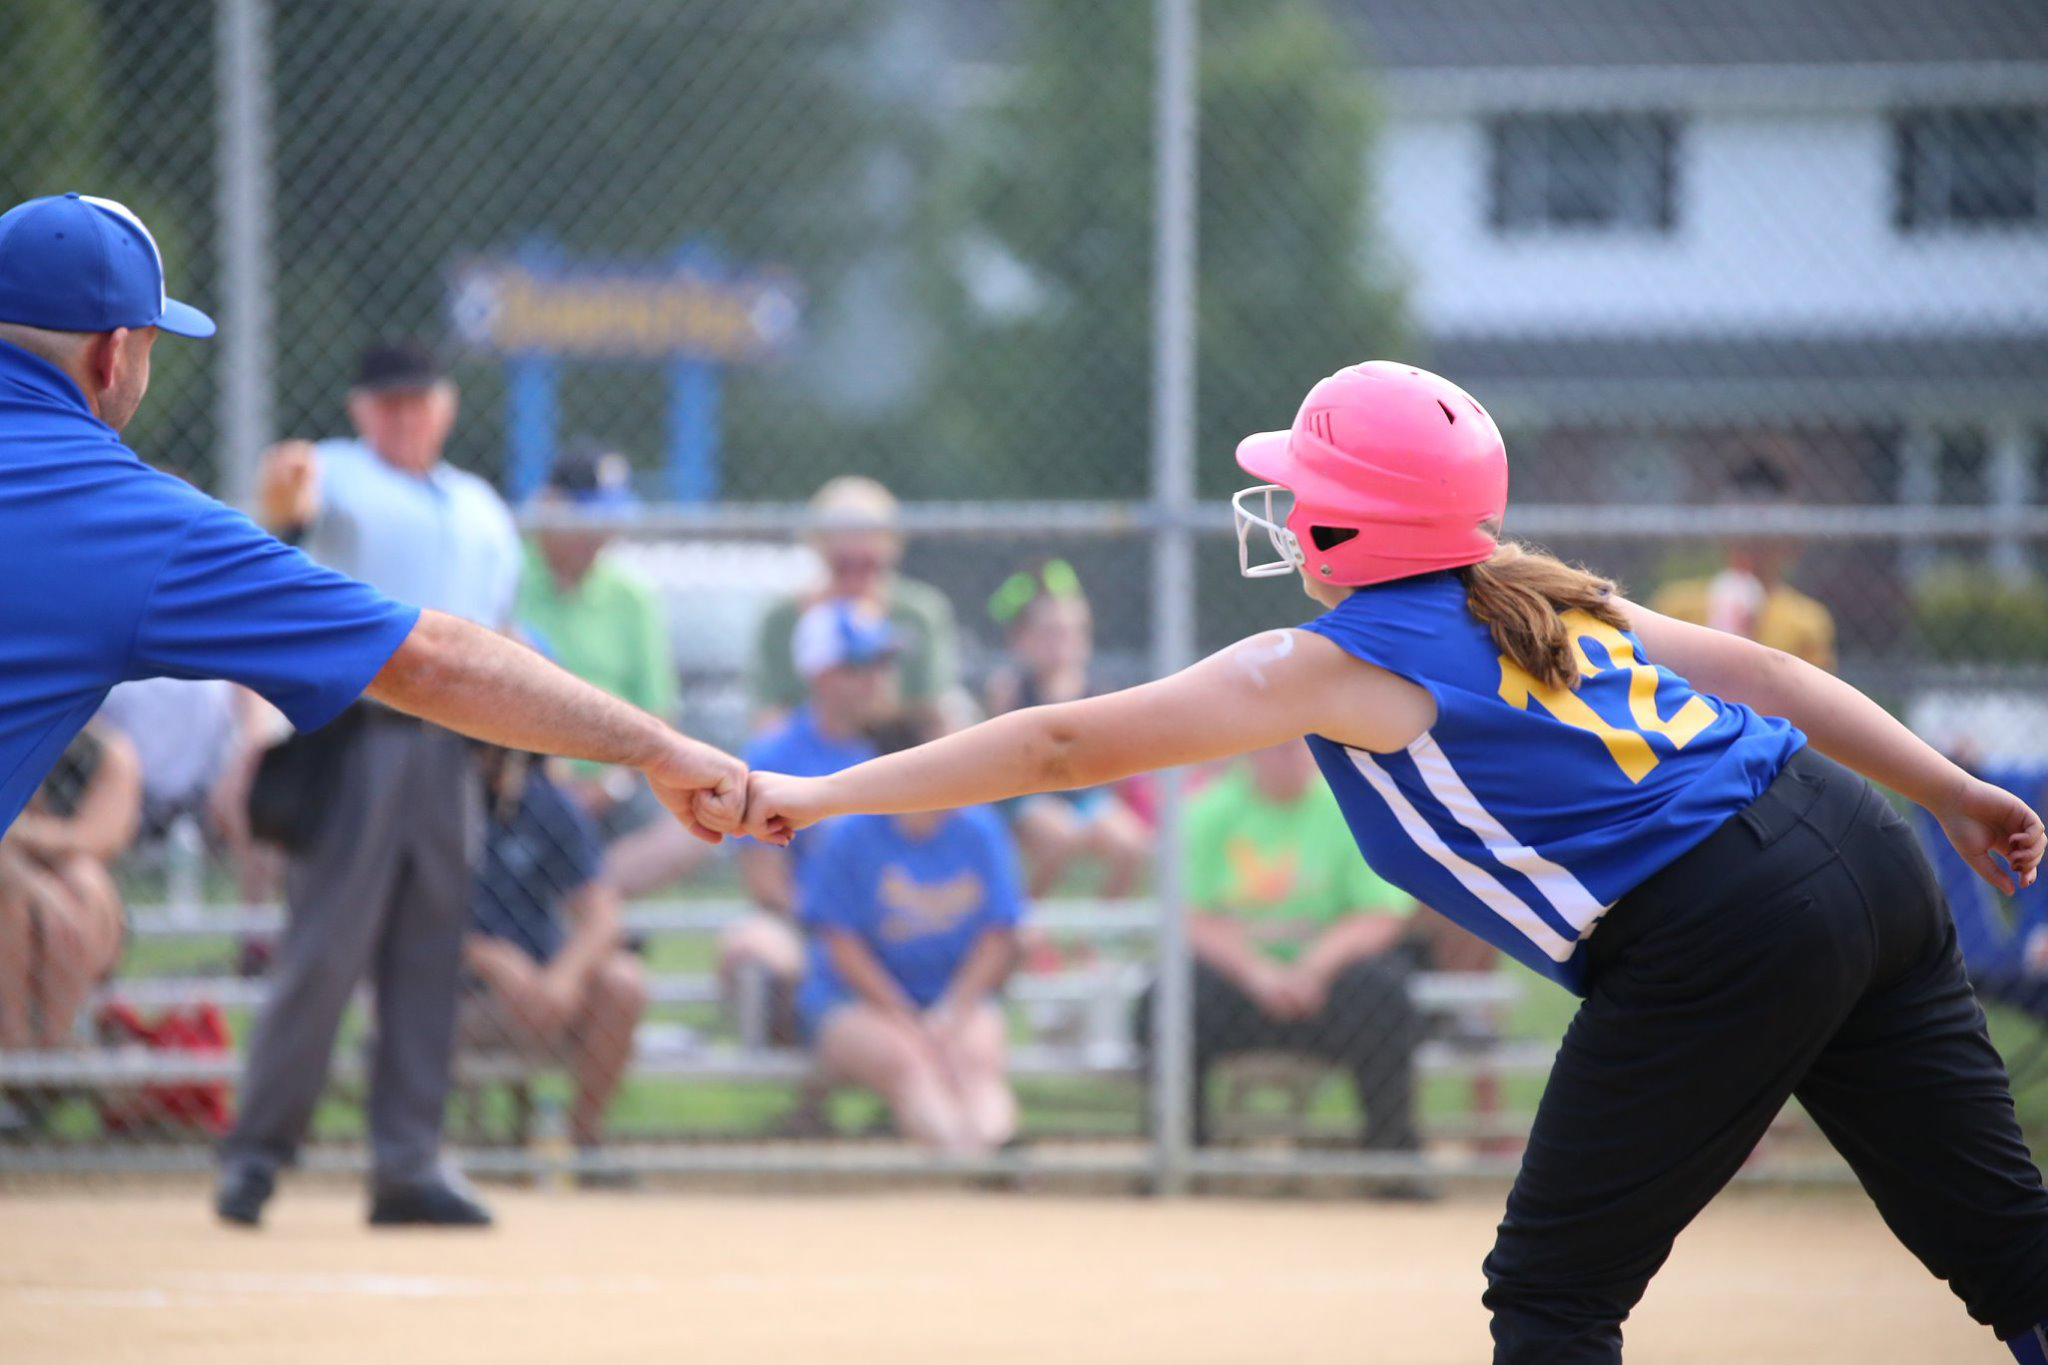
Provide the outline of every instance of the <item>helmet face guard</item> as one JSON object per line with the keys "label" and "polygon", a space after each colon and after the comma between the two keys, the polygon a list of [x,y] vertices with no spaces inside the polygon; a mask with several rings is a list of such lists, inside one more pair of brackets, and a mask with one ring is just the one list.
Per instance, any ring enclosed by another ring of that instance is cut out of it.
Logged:
{"label": "helmet face guard", "polygon": [[[1307,562],[1297,537],[1284,525],[1292,504],[1292,493],[1280,484],[1263,484],[1240,490],[1232,499],[1241,575],[1250,579],[1274,578],[1295,574]],[[1252,538],[1255,532],[1263,532],[1276,557],[1252,563]],[[1285,496],[1291,505],[1287,510],[1275,509],[1275,495]],[[1254,499],[1259,499],[1259,510],[1254,511],[1251,505]]]}

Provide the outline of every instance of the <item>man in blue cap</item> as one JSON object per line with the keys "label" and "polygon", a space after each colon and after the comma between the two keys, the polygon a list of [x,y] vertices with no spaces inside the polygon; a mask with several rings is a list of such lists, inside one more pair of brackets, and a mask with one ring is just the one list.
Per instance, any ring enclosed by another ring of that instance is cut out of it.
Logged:
{"label": "man in blue cap", "polygon": [[[560,754],[639,769],[662,804],[709,842],[736,825],[744,802],[744,765],[677,733],[655,718],[578,680],[501,635],[447,614],[403,605],[284,546],[238,513],[140,460],[119,441],[148,388],[150,352],[159,331],[204,338],[215,329],[205,314],[168,298],[158,246],[135,214],[110,200],[72,194],[32,200],[0,215],[0,822],[11,823],[57,756],[116,682],[149,676],[228,677],[267,697],[302,731],[319,729],[361,696],[507,748]],[[489,1216],[436,1171],[379,1180],[372,1215],[379,1222],[479,1223]],[[222,1188],[217,1207],[232,1222],[254,1223],[270,1193],[273,1170],[246,1165]]]}

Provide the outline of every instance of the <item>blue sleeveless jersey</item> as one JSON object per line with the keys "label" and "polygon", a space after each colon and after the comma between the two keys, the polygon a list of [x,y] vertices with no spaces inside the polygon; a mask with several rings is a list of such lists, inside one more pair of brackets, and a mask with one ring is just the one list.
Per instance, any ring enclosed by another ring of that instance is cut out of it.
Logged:
{"label": "blue sleeveless jersey", "polygon": [[1399,753],[1373,755],[1312,735],[1308,741],[1366,859],[1378,874],[1542,974],[1584,993],[1584,941],[1608,907],[1693,847],[1761,793],[1806,739],[1787,722],[1693,691],[1683,679],[1645,661],[1637,638],[1580,612],[1567,613],[1582,676],[1577,690],[1548,688],[1507,661],[1466,606],[1463,583],[1447,572],[1362,589],[1303,628],[1430,691],[1438,709],[1434,726]]}

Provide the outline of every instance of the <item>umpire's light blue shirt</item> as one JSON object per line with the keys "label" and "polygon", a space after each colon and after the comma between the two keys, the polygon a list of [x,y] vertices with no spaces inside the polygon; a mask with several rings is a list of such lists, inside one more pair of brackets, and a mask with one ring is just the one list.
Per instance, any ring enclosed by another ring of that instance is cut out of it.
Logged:
{"label": "umpire's light blue shirt", "polygon": [[117,682],[152,676],[223,677],[246,685],[271,700],[302,730],[324,725],[359,695],[411,631],[419,611],[321,566],[270,537],[241,515],[179,480],[143,464],[88,408],[77,386],[56,367],[0,342],[0,827],[12,823],[63,748]]}
{"label": "umpire's light blue shirt", "polygon": [[523,551],[510,510],[485,480],[443,462],[422,476],[394,467],[361,442],[337,439],[317,445],[320,511],[303,544],[314,560],[363,581],[393,597],[499,629],[512,624]]}

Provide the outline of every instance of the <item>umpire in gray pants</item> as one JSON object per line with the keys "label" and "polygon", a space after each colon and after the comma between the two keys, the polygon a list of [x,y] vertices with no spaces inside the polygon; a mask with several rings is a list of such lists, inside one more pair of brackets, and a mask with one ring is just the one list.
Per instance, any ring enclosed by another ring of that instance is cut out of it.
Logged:
{"label": "umpire in gray pants", "polygon": [[[256,1223],[279,1167],[294,1161],[325,1087],[340,1021],[356,985],[367,976],[375,992],[375,1041],[370,1070],[368,1120],[373,1164],[372,1224],[486,1225],[490,1215],[458,1175],[441,1167],[439,1149],[451,1068],[461,956],[483,816],[475,768],[464,741],[447,731],[376,704],[361,704],[337,723],[314,806],[320,817],[293,848],[285,881],[289,914],[265,1009],[254,1034],[236,1122],[225,1143],[216,1210],[230,1223]],[[453,386],[425,347],[403,343],[366,350],[347,402],[356,440],[282,444],[266,457],[262,480],[263,517],[282,538],[302,542],[311,557],[387,593],[495,628],[510,622],[521,553],[511,514],[488,483],[441,460],[458,401]]]}

